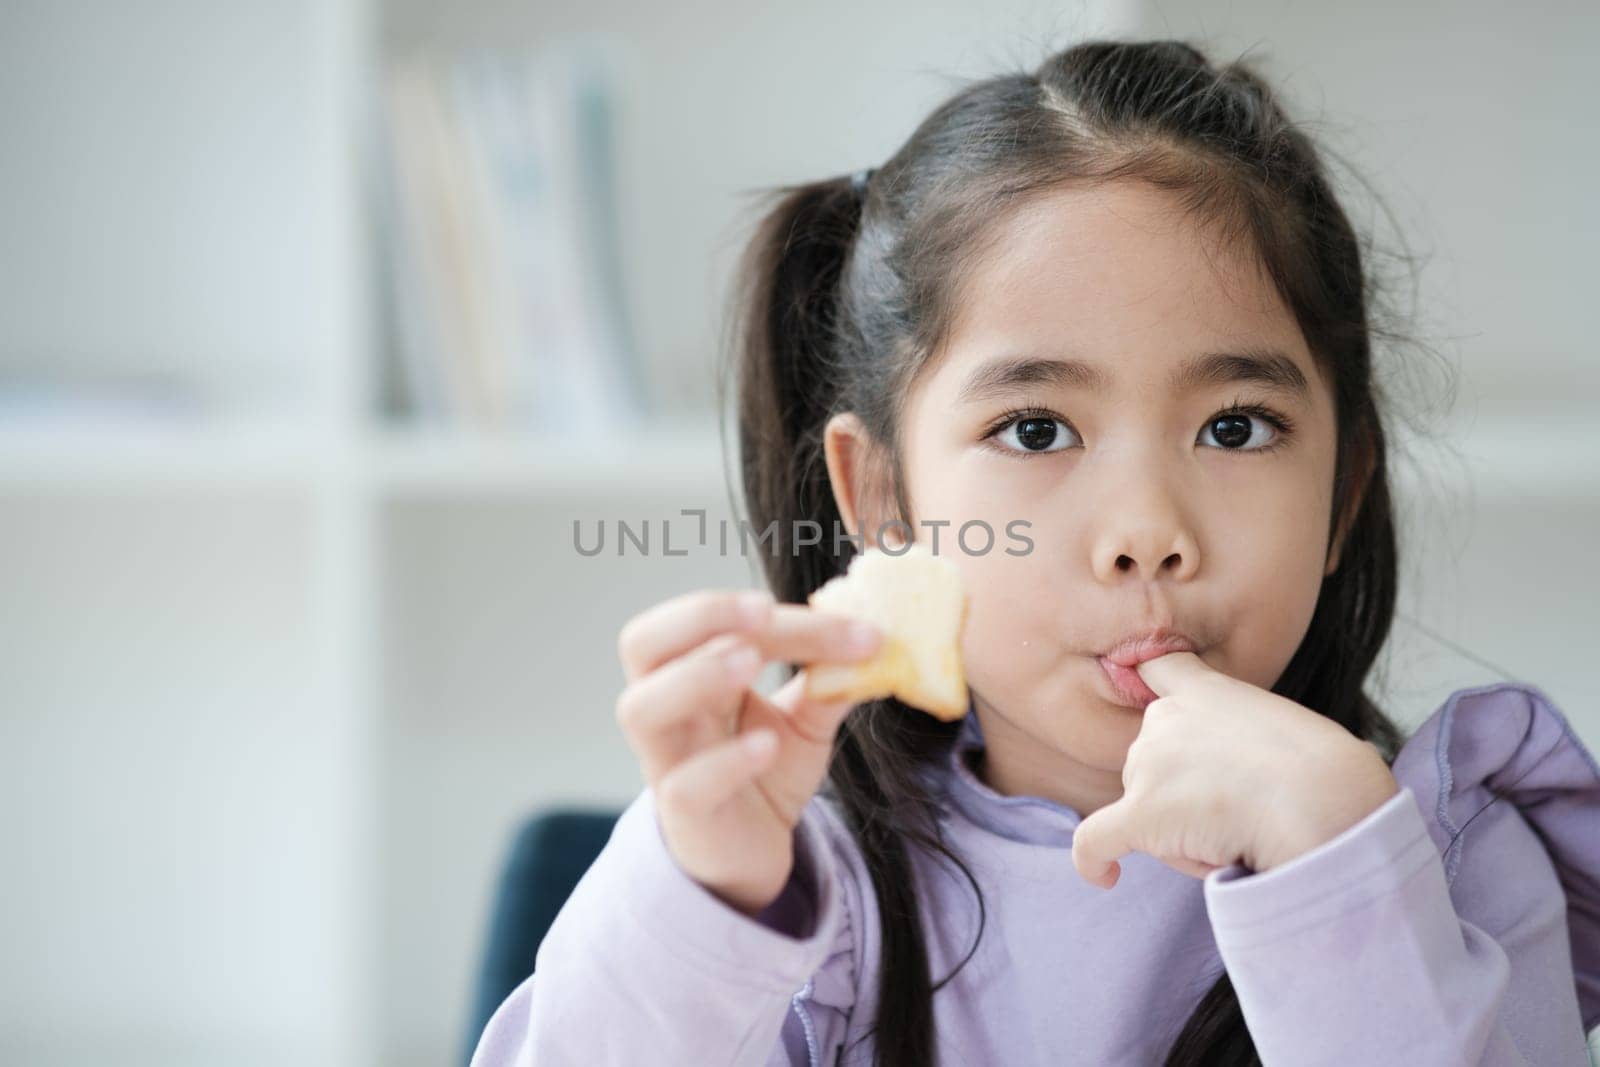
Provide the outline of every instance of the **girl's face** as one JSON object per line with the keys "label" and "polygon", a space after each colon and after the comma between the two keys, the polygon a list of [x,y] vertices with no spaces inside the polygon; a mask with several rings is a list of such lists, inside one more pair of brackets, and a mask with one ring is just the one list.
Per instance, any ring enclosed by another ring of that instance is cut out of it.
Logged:
{"label": "girl's face", "polygon": [[[970,600],[962,651],[989,752],[980,773],[997,792],[1051,797],[1085,814],[1121,796],[1121,764],[1142,723],[1139,704],[1120,695],[1097,657],[1126,637],[1164,626],[1190,636],[1200,657],[1215,669],[1268,689],[1277,681],[1309,626],[1322,579],[1337,566],[1337,546],[1328,542],[1336,437],[1332,398],[1290,313],[1246,249],[1224,248],[1176,210],[1170,194],[1139,182],[1048,192],[1017,211],[962,295],[960,315],[943,351],[921,372],[903,410],[903,456],[917,539],[961,569]],[[829,425],[828,455],[835,486],[852,486],[860,425],[844,415]],[[870,541],[877,517],[862,517]],[[858,513],[841,499],[848,523]]]}

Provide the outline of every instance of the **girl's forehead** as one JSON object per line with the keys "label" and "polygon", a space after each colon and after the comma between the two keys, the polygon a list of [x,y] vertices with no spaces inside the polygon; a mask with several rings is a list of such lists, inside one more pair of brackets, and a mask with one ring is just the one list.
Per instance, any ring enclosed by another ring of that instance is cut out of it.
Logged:
{"label": "girl's forehead", "polygon": [[1067,188],[1042,194],[1001,221],[987,254],[975,264],[960,288],[953,320],[933,374],[953,391],[980,365],[1025,354],[1077,361],[1098,371],[1101,385],[1143,387],[1171,382],[1195,384],[1195,375],[1179,373],[1205,353],[1272,352],[1282,355],[1308,379],[1316,372],[1296,321],[1247,243],[1223,240],[1216,228],[1186,215],[1172,193],[1141,183],[1121,182],[1085,188]]}

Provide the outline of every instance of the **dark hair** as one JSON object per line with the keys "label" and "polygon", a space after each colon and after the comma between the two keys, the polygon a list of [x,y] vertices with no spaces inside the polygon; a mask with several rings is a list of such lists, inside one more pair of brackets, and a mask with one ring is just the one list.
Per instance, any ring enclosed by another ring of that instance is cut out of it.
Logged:
{"label": "dark hair", "polygon": [[[910,382],[947,334],[963,282],[985,253],[999,219],[1034,195],[1061,184],[1139,180],[1172,192],[1189,215],[1254,248],[1335,393],[1337,452],[1329,535],[1348,522],[1340,566],[1324,578],[1308,632],[1272,690],[1331,718],[1393,760],[1404,738],[1362,689],[1396,614],[1397,552],[1385,435],[1372,368],[1371,278],[1364,273],[1361,243],[1334,195],[1322,158],[1305,132],[1288,118],[1260,76],[1239,61],[1218,68],[1187,42],[1096,40],[1052,54],[1037,70],[973,81],[937,108],[859,190],[850,176],[778,188],[739,264],[730,347],[737,376],[740,465],[745,504],[755,530],[775,529],[772,551],[761,553],[768,583],[781,601],[797,602],[847,567],[854,545],[837,550],[830,533],[842,522],[825,466],[822,433],[830,415],[854,411],[881,450],[883,489],[901,518],[910,522],[899,451],[899,409]],[[945,846],[924,767],[948,756],[959,729],[886,698],[854,707],[840,728],[823,792],[838,802],[865,857],[882,919],[882,961],[875,1026],[878,1065],[934,1063],[932,995],[955,975],[931,982],[908,847],[946,857],[962,871],[978,896],[982,940],[983,895],[967,866]],[[1202,999],[1168,1053],[1168,1065],[1260,1063],[1226,973]],[[810,521],[827,531],[820,545],[793,538],[797,523]]]}

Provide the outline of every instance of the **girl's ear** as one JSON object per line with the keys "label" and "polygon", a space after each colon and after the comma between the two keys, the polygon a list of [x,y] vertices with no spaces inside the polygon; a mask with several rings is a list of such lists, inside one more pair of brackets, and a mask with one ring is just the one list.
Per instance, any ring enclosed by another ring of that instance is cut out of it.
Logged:
{"label": "girl's ear", "polygon": [[882,491],[881,456],[879,448],[858,416],[852,412],[842,412],[831,417],[824,429],[824,449],[830,485],[846,532],[853,536],[862,536],[867,547],[875,546],[883,511],[881,504]]}

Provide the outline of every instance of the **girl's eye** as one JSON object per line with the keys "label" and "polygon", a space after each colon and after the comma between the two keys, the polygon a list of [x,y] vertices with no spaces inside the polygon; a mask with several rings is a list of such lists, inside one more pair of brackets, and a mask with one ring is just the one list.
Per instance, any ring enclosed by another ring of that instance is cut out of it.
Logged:
{"label": "girl's eye", "polygon": [[1061,419],[1042,413],[1022,413],[1019,418],[1016,414],[1005,416],[1009,421],[1000,424],[986,436],[998,438],[1005,446],[1001,451],[1027,453],[1044,453],[1061,451],[1071,444],[1068,434],[1073,432]]}
{"label": "girl's eye", "polygon": [[1292,429],[1288,418],[1259,405],[1237,404],[1213,417],[1201,431],[1201,442],[1209,434],[1224,451],[1269,451],[1281,445]]}

